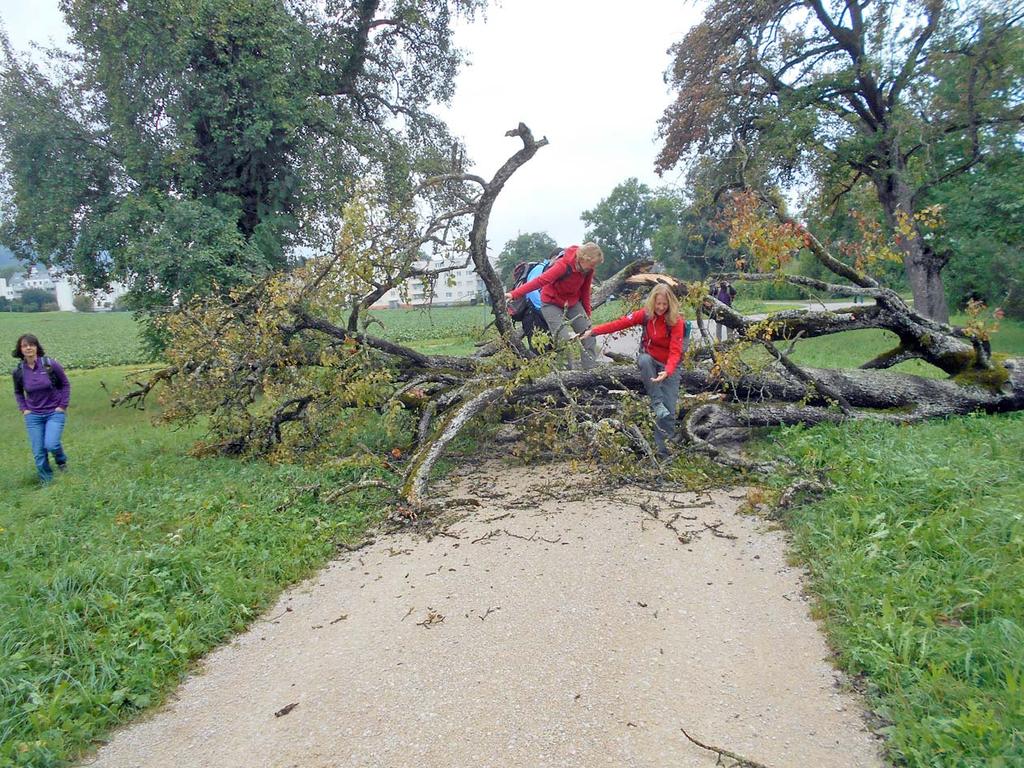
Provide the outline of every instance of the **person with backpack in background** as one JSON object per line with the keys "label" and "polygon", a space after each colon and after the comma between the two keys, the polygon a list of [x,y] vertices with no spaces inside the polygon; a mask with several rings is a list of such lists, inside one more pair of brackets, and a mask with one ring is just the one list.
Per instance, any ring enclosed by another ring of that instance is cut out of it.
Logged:
{"label": "person with backpack in background", "polygon": [[[736,294],[736,290],[728,280],[721,280],[715,287],[712,295],[719,301],[727,306],[731,307]],[[727,340],[729,332],[727,327],[722,322],[716,322],[716,338],[718,341]]]}
{"label": "person with backpack in background", "polygon": [[627,314],[617,319],[597,326],[585,332],[584,337],[590,337],[619,331],[642,324],[643,330],[637,360],[645,390],[650,399],[655,421],[654,435],[657,453],[663,459],[669,454],[666,442],[675,430],[676,415],[686,337],[686,322],[680,311],[678,298],[669,286],[660,283],[652,289],[643,308]]}
{"label": "person with backpack in background", "polygon": [[34,335],[24,334],[18,338],[12,356],[21,360],[13,373],[15,399],[24,419],[40,481],[47,485],[53,478],[53,472],[49,460],[49,454],[53,454],[58,470],[66,470],[67,458],[62,445],[62,438],[70,396],[70,383],[63,369],[57,361],[45,356],[43,347]]}
{"label": "person with backpack in background", "polygon": [[[589,242],[582,245],[567,247],[558,259],[539,275],[506,293],[505,300],[510,304],[535,290],[540,290],[541,313],[554,343],[563,345],[591,328],[591,295],[594,271],[603,260],[603,253],[597,243]],[[581,364],[584,369],[592,368],[596,363],[596,340],[590,338],[583,340]]]}

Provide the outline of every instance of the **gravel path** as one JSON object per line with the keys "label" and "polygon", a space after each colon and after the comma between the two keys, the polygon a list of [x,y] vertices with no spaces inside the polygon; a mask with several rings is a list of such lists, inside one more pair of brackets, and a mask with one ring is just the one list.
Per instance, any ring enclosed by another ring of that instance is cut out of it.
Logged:
{"label": "gravel path", "polygon": [[312,768],[574,766],[593,768],[714,766],[716,756],[689,743],[681,731],[769,766],[879,767],[878,742],[865,728],[859,698],[841,691],[841,678],[828,663],[829,652],[809,614],[798,571],[786,564],[783,535],[757,518],[735,514],[743,492],[661,496],[631,487],[597,497],[568,465],[541,468],[571,490],[551,495],[528,471],[489,464],[457,480],[452,499],[480,498],[476,507],[451,503],[452,523],[442,536],[394,535],[338,559],[313,579],[289,591],[251,630],[212,654],[160,712],[120,731],[85,766],[119,767],[260,766]]}

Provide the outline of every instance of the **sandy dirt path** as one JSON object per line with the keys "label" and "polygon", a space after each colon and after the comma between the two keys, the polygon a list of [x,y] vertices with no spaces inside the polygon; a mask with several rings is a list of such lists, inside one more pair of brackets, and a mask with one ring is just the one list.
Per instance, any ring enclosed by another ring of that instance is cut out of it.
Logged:
{"label": "sandy dirt path", "polygon": [[880,767],[877,741],[864,726],[859,698],[844,692],[801,591],[800,573],[786,563],[784,537],[758,518],[736,514],[740,493],[658,495],[630,487],[593,498],[583,477],[562,466],[541,468],[570,490],[550,495],[529,472],[489,464],[457,479],[452,498],[482,498],[480,507],[451,505],[454,521],[443,536],[392,535],[334,562],[314,578],[289,591],[251,630],[209,656],[163,709],[120,732],[84,765],[98,767],[402,767],[710,767],[717,757],[689,743],[680,730],[769,766]]}

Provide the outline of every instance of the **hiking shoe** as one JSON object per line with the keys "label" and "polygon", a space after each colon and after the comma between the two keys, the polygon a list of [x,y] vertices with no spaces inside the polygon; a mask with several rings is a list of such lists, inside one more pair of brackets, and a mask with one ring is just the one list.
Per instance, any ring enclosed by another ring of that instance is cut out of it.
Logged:
{"label": "hiking shoe", "polygon": [[656,420],[662,420],[671,416],[671,413],[663,403],[658,402],[653,405],[652,409]]}
{"label": "hiking shoe", "polygon": [[63,463],[57,463],[56,466],[59,472],[65,472],[67,469],[67,462]]}

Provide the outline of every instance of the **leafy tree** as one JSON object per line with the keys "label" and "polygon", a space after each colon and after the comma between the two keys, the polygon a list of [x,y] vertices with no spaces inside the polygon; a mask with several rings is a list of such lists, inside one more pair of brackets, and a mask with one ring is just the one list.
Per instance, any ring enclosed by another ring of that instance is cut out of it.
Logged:
{"label": "leafy tree", "polygon": [[26,289],[22,293],[19,299],[15,302],[17,305],[17,311],[31,312],[48,311],[51,307],[55,309],[56,305],[55,294],[51,291],[40,289]]}
{"label": "leafy tree", "polygon": [[297,246],[327,247],[353,177],[407,177],[407,168],[451,147],[442,124],[425,110],[430,103],[449,99],[460,54],[451,44],[450,22],[457,11],[472,15],[480,0],[353,0],[323,4],[305,0],[64,0],[61,7],[71,31],[71,53],[53,52],[44,67],[14,54],[5,40],[0,72],[0,149],[6,191],[0,239],[22,257],[31,253],[84,277],[87,287],[100,287],[114,279],[130,284],[136,306],[163,304],[246,282],[256,275],[287,266],[289,252]]}
{"label": "leafy tree", "polygon": [[653,258],[662,265],[669,274],[688,280],[704,280],[709,274],[732,270],[735,266],[736,254],[728,245],[725,236],[715,222],[720,213],[717,207],[687,201],[681,196],[664,192],[651,203],[658,215],[659,225],[651,239]]}
{"label": "leafy tree", "polygon": [[679,191],[668,188],[653,190],[633,177],[613,188],[612,193],[592,210],[584,212],[581,217],[589,226],[585,236],[600,243],[605,253],[605,262],[598,270],[599,276],[609,276],[634,260],[652,259],[661,264],[668,273],[688,279],[703,279],[707,274],[734,267],[735,254],[725,247],[725,239],[712,223],[716,210],[687,200]]}
{"label": "leafy tree", "polygon": [[596,207],[581,214],[581,218],[588,227],[584,239],[599,242],[606,260],[598,268],[597,275],[602,278],[616,273],[629,262],[651,258],[652,251],[651,240],[663,215],[673,213],[663,206],[659,209],[654,203],[655,195],[647,185],[640,183],[634,176],[619,184]]}
{"label": "leafy tree", "polygon": [[769,186],[812,175],[836,196],[864,181],[871,187],[889,230],[899,233],[903,264],[919,312],[942,321],[949,316],[940,272],[951,256],[925,237],[916,218],[927,192],[965,172],[1019,128],[1022,119],[1021,92],[1024,59],[1020,26],[1021,2],[956,4],[940,0],[805,0],[801,2],[713,0],[702,19],[675,48],[670,80],[678,94],[660,122],[664,145],[657,164],[661,171],[699,156],[731,171],[737,185]]}
{"label": "leafy tree", "polygon": [[515,266],[522,262],[536,261],[548,258],[552,253],[559,246],[551,236],[543,232],[521,233],[514,239],[507,242],[499,255],[496,266],[497,270],[502,282],[506,286],[510,286],[512,272]]}
{"label": "leafy tree", "polygon": [[13,276],[13,275],[23,270],[19,266],[13,265],[7,265],[9,266],[0,267],[0,277],[9,281]]}
{"label": "leafy tree", "polygon": [[1000,307],[1011,316],[1024,317],[1024,171],[1024,155],[1017,149],[988,159],[957,179],[937,190],[932,200],[942,205],[946,225],[942,230],[940,244],[957,254],[956,268],[947,277],[946,285],[949,298],[959,307],[965,307],[970,300],[980,300],[992,307]]}

